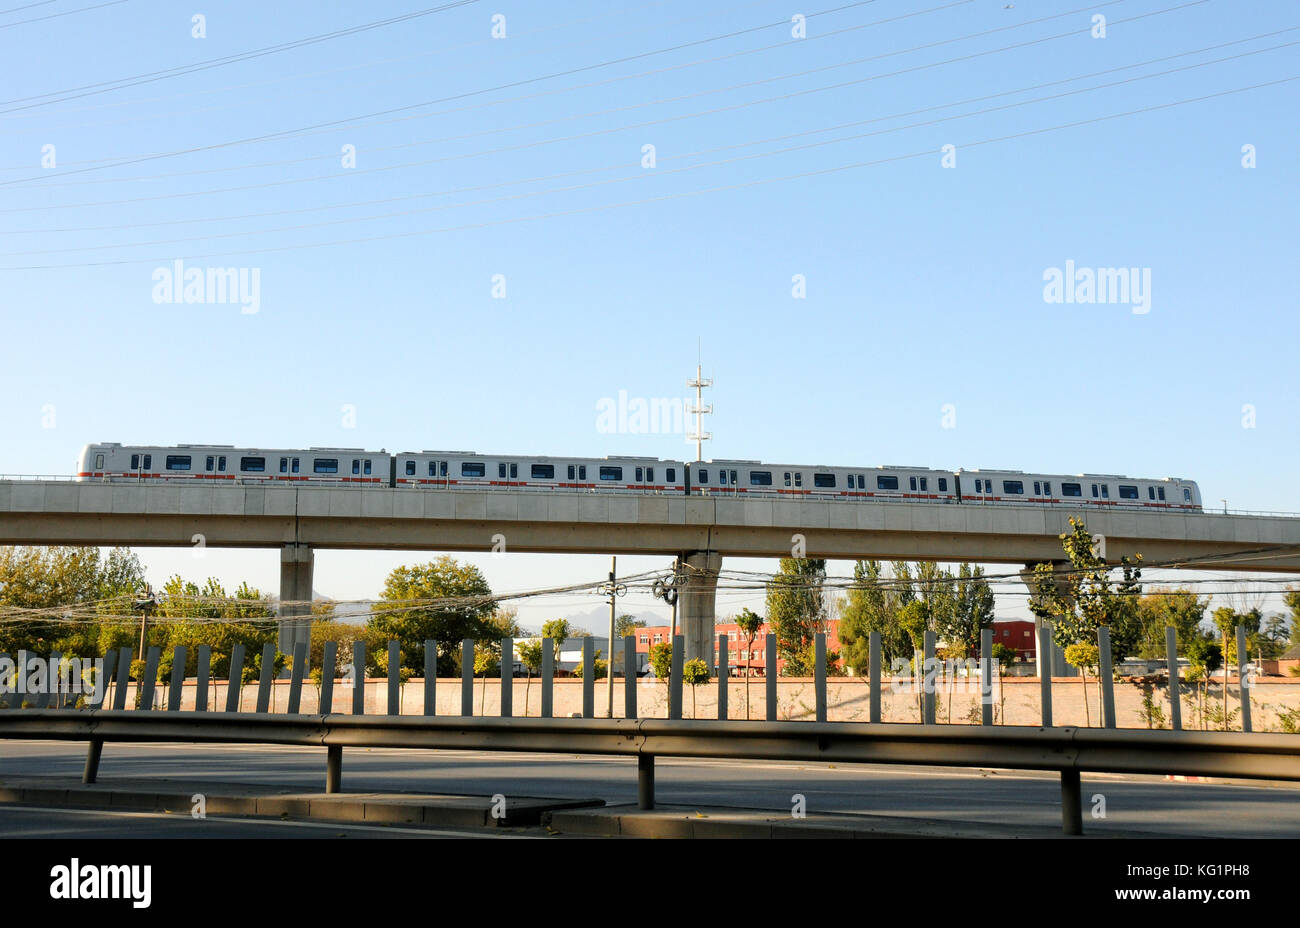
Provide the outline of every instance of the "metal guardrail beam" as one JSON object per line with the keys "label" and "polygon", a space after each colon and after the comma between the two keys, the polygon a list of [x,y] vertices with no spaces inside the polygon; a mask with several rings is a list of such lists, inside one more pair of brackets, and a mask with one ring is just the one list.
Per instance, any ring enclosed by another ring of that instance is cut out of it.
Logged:
{"label": "metal guardrail beam", "polygon": [[[327,747],[327,792],[341,789],[342,748],[444,749],[617,755],[638,757],[639,801],[643,808],[653,808],[654,756],[819,762],[984,767],[1055,771],[1061,774],[1064,832],[1082,833],[1079,781],[1080,772],[1170,774],[1289,780],[1300,780],[1300,738],[1288,735],[1217,732],[927,725],[884,723],[728,722],[702,720],[494,718],[213,713],[180,714],[109,710],[21,710],[0,712],[0,739],[17,739],[152,743],[169,742],[299,745]],[[93,765],[88,757],[86,782],[94,782],[99,758],[96,750]]]}

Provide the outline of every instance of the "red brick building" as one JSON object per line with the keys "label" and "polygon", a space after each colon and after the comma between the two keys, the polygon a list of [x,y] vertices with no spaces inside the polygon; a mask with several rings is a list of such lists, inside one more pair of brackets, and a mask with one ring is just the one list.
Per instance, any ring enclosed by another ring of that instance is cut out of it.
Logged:
{"label": "red brick building", "polygon": [[1022,661],[1033,662],[1036,658],[1037,642],[1034,630],[1034,622],[1027,620],[995,620],[991,627],[993,632],[993,645],[1002,644],[1015,650]]}
{"label": "red brick building", "polygon": [[[718,636],[727,635],[729,672],[731,676],[766,676],[765,636],[772,632],[771,627],[765,622],[753,640],[752,652],[749,647],[747,638],[733,622],[714,625],[714,659],[716,672],[717,651],[716,644]],[[665,625],[639,628],[635,630],[638,654],[647,654],[654,644],[670,641],[670,627]],[[827,652],[837,652],[841,649],[838,637],[838,619],[827,623]],[[778,674],[786,662],[778,658]]]}

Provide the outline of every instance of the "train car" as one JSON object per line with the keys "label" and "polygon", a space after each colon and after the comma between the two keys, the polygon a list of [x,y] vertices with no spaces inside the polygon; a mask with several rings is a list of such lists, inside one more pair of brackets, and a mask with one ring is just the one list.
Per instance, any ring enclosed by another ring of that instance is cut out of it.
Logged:
{"label": "train car", "polygon": [[718,460],[690,464],[692,495],[801,496],[830,499],[863,499],[868,498],[926,500],[948,503],[957,501],[956,482],[951,472],[926,468],[899,466],[881,466],[872,468],[765,464],[755,460]]}
{"label": "train car", "polygon": [[427,451],[394,454],[393,486],[448,488],[493,488],[591,490],[642,493],[682,493],[686,474],[681,462],[639,457],[576,458],[491,454],[457,451]]}
{"label": "train car", "polygon": [[1129,508],[1201,510],[1202,502],[1199,488],[1194,481],[1172,477],[1157,479],[1091,474],[1059,475],[1029,474],[1018,470],[976,470],[956,472],[962,504],[990,504],[1055,504]]}
{"label": "train car", "polygon": [[113,482],[212,480],[226,480],[239,483],[270,481],[384,485],[390,483],[391,455],[350,448],[274,449],[238,448],[228,445],[142,446],[100,443],[86,445],[80,455],[77,474],[80,479]]}

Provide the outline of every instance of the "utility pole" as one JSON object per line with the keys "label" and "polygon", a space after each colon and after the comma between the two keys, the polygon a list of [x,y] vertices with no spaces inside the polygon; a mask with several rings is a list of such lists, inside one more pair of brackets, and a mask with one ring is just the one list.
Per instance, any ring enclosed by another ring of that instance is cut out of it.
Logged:
{"label": "utility pole", "polygon": [[[616,578],[616,557],[611,556],[611,567],[608,577],[608,583],[600,588],[600,592],[608,593],[610,610],[607,663],[607,718],[613,718],[614,693],[613,693],[615,624],[616,598],[621,595],[626,595],[627,589],[626,585],[618,585]],[[630,685],[625,679],[625,686]]]}
{"label": "utility pole", "polygon": [[139,651],[139,658],[144,659],[146,652],[146,643],[147,621],[149,615],[156,603],[155,597],[151,587],[146,586],[144,598],[135,602],[135,608],[141,611],[142,616],[141,625]]}
{"label": "utility pole", "polygon": [[688,409],[688,413],[695,415],[695,429],[693,434],[687,436],[687,442],[694,441],[696,445],[695,461],[702,461],[702,441],[711,439],[711,434],[703,431],[703,415],[712,413],[712,405],[705,406],[702,402],[702,388],[713,386],[713,380],[702,378],[702,364],[697,363],[697,372],[695,378],[688,381],[687,386],[696,389],[696,398],[694,406]]}

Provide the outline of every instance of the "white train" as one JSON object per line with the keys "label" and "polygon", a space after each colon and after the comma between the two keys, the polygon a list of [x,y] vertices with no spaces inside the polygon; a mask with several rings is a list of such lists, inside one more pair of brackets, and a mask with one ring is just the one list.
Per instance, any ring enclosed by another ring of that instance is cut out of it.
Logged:
{"label": "white train", "polygon": [[461,451],[375,452],[353,448],[261,449],[221,445],[141,446],[101,443],[83,447],[76,474],[80,480],[118,482],[223,480],[238,483],[279,482],[445,489],[455,488],[600,491],[641,494],[791,496],[843,500],[883,499],[983,505],[1054,505],[1201,510],[1201,494],[1195,481],[1172,477],[1155,479],[1093,474],[1047,475],[1005,470],[940,470],[907,466],[841,467],[767,464],[750,460],[673,461],[638,457],[572,458],[482,454]]}

